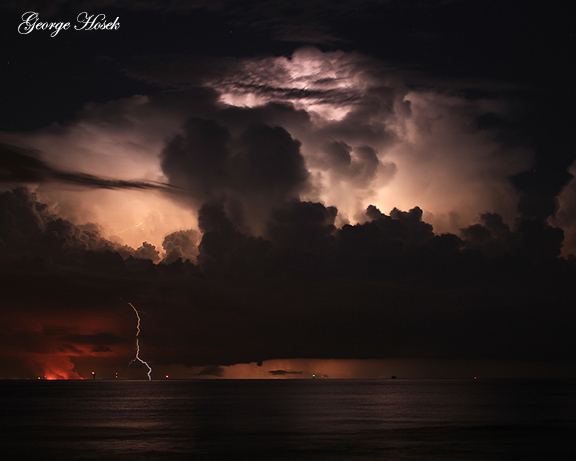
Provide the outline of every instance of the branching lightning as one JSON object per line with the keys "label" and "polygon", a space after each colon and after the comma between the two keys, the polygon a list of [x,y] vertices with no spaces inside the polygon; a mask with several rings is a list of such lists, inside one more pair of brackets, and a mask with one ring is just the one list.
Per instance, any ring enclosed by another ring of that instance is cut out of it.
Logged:
{"label": "branching lightning", "polygon": [[140,327],[140,323],[141,321],[138,310],[130,303],[128,303],[134,311],[137,318],[137,322],[136,345],[136,353],[135,358],[130,361],[129,365],[136,361],[138,361],[145,365],[148,369],[148,379],[151,380],[151,375],[152,369],[147,362],[141,359],[139,355],[140,351],[139,341]]}
{"label": "branching lightning", "polygon": [[144,222],[140,222],[140,223],[134,226],[132,226],[128,228],[122,230],[116,233],[115,235],[122,236],[123,233],[129,230],[135,228],[139,228],[142,224],[143,226]]}

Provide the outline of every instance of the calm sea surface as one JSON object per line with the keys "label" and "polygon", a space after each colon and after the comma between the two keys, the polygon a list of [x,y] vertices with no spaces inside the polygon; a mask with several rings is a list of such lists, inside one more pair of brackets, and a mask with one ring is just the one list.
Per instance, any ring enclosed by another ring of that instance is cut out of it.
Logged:
{"label": "calm sea surface", "polygon": [[0,381],[0,460],[26,459],[171,460],[226,460],[230,459],[299,460],[576,460],[576,381],[539,380],[285,380],[137,381]]}

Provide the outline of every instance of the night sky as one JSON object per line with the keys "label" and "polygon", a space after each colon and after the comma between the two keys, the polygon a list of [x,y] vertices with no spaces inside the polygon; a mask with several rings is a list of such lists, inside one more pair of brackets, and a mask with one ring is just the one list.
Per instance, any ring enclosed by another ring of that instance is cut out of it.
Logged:
{"label": "night sky", "polygon": [[[137,339],[141,358],[151,364],[153,378],[310,378],[312,374],[334,377],[522,377],[575,376],[576,204],[574,27],[568,5],[540,1],[231,1],[63,1],[5,1],[0,10],[1,55],[0,126],[0,378],[98,378],[146,379],[146,367],[135,359]],[[40,23],[70,23],[68,30],[26,30],[23,14],[34,11]],[[83,13],[120,26],[109,30],[78,30]],[[137,319],[131,303],[141,316],[141,331],[137,337]]]}

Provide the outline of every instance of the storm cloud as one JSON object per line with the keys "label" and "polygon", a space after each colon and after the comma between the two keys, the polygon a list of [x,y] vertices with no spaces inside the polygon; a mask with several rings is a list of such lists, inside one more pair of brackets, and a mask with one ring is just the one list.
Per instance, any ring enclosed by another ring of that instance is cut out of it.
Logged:
{"label": "storm cloud", "polygon": [[[162,264],[136,265],[133,258],[157,259],[157,251],[148,245],[128,254],[95,234],[85,234],[59,219],[23,190],[2,194],[3,210],[13,210],[2,231],[4,271],[8,260],[25,270],[26,279],[35,281],[38,295],[52,302],[56,291],[67,305],[72,298],[86,305],[81,311],[97,317],[94,302],[83,301],[86,286],[98,287],[100,301],[116,299],[106,310],[125,316],[122,326],[103,325],[89,334],[81,322],[53,335],[49,327],[63,321],[62,313],[48,320],[38,316],[38,330],[27,326],[24,334],[10,310],[4,309],[6,336],[30,343],[38,340],[39,353],[57,343],[60,356],[52,362],[54,367],[63,360],[82,371],[90,362],[86,354],[101,362],[111,355],[129,358],[130,326],[134,322],[122,298],[131,300],[143,314],[141,343],[147,360],[155,367],[183,366],[192,367],[263,361],[274,358],[331,358],[362,359],[387,358],[517,360],[568,360],[572,335],[557,320],[570,318],[571,287],[564,282],[573,277],[575,268],[558,259],[562,239],[560,230],[521,220],[509,226],[497,215],[483,215],[478,223],[462,230],[461,235],[435,233],[418,208],[407,211],[394,209],[387,215],[373,206],[367,209],[364,223],[335,227],[336,209],[318,203],[294,201],[272,211],[265,237],[256,237],[241,231],[229,218],[222,201],[202,206],[199,220],[202,236],[197,255],[197,265],[182,262],[197,234],[189,231],[166,236],[167,257]],[[18,299],[15,283],[3,286],[7,301]],[[38,283],[58,268],[49,285]],[[29,293],[18,301],[27,304],[32,299]],[[34,246],[22,243],[24,238],[39,242]],[[37,300],[24,309],[38,309]],[[86,275],[77,278],[78,268]],[[124,330],[123,343],[117,338]]]}
{"label": "storm cloud", "polygon": [[262,124],[251,125],[234,137],[228,129],[211,120],[194,119],[187,120],[184,129],[184,135],[177,135],[169,141],[162,153],[162,169],[172,183],[193,191],[193,198],[197,207],[206,202],[217,199],[229,201],[231,206],[240,207],[238,219],[242,222],[258,223],[274,205],[298,197],[300,190],[305,187],[308,175],[300,149],[300,143],[294,140],[285,129]]}
{"label": "storm cloud", "polygon": [[[1,375],[79,378],[97,369],[104,378],[126,369],[124,377],[146,378],[146,371],[133,362],[136,326],[131,303],[142,313],[140,352],[157,374],[191,378],[258,377],[308,377],[318,369],[337,377],[340,359],[428,361],[427,371],[442,361],[469,362],[572,364],[574,311],[574,157],[571,143],[570,25],[545,24],[536,9],[492,4],[483,9],[460,2],[284,2],[253,4],[246,2],[105,2],[26,3],[51,20],[69,20],[76,8],[106,8],[123,19],[120,33],[71,35],[57,42],[38,32],[21,38],[12,23],[3,28],[9,53],[3,68],[7,89],[0,136],[0,341]],[[5,19],[11,21],[21,7],[11,2]],[[559,38],[554,47],[545,46],[547,34]],[[381,376],[374,361],[369,376]],[[140,34],[144,27],[159,34]]]}

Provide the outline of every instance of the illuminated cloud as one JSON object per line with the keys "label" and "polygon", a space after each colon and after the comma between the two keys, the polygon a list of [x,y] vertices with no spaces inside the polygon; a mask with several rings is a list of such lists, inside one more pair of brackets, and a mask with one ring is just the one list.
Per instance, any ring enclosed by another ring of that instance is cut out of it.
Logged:
{"label": "illuminated cloud", "polygon": [[[533,159],[530,151],[502,143],[499,130],[484,127],[477,121],[486,114],[506,114],[506,102],[496,98],[473,99],[462,96],[456,85],[437,90],[407,86],[402,72],[370,57],[341,51],[323,52],[310,46],[296,50],[290,57],[226,58],[205,60],[197,69],[185,61],[175,61],[158,67],[135,64],[126,71],[134,77],[161,82],[173,82],[175,90],[86,106],[75,122],[24,134],[3,133],[5,142],[41,151],[42,159],[27,159],[52,165],[52,170],[24,164],[19,179],[40,182],[42,174],[62,183],[104,188],[119,187],[126,191],[111,194],[101,190],[75,192],[43,182],[35,189],[41,198],[59,209],[63,216],[77,222],[98,221],[110,236],[138,248],[144,240],[160,248],[164,235],[172,231],[196,228],[195,215],[204,202],[223,198],[235,224],[260,236],[274,206],[293,198],[320,202],[339,209],[337,225],[362,221],[364,210],[372,204],[384,210],[420,207],[437,232],[454,232],[470,224],[480,213],[496,212],[509,221],[515,217],[519,196],[508,178],[528,168]],[[189,198],[126,190],[148,188],[162,190],[168,182],[189,192]]]}
{"label": "illuminated cloud", "polygon": [[[196,123],[210,124],[223,130],[219,151],[225,156],[235,156],[239,136],[253,124],[264,124],[283,128],[298,142],[309,173],[308,188],[300,191],[301,198],[338,207],[340,223],[355,222],[369,204],[385,209],[421,207],[427,219],[441,232],[452,231],[471,223],[482,212],[497,212],[509,220],[515,217],[520,194],[514,188],[509,178],[527,169],[533,161],[533,154],[525,148],[505,143],[498,127],[488,127],[480,121],[489,116],[507,116],[508,106],[500,94],[491,97],[488,90],[482,98],[464,96],[470,82],[446,81],[436,90],[418,83],[418,76],[357,53],[339,51],[323,52],[311,46],[297,49],[290,57],[228,58],[206,60],[194,68],[185,61],[166,63],[159,67],[136,64],[127,70],[133,77],[171,84],[183,89],[195,82],[213,90],[219,95],[220,102],[201,115]],[[186,157],[181,150],[179,155],[183,163],[183,171],[177,170],[178,160],[173,155],[165,166],[171,174],[186,175],[186,163],[199,155]],[[209,131],[196,138],[189,125],[183,131],[188,140],[202,146]],[[177,135],[164,151],[166,155],[182,135]],[[220,185],[217,180],[210,195],[214,196]],[[229,192],[229,187],[220,189],[221,195]],[[277,160],[274,154],[269,154],[270,162]]]}
{"label": "illuminated cloud", "polygon": [[[163,193],[168,189],[158,183],[166,183],[166,178],[162,173],[158,159],[165,137],[175,132],[187,118],[180,113],[190,103],[184,94],[175,100],[172,94],[152,101],[148,97],[138,96],[105,104],[88,104],[78,119],[66,125],[55,125],[30,133],[3,133],[1,137],[7,144],[24,148],[20,153],[30,157],[30,148],[38,153],[29,160],[36,163],[26,166],[27,179],[14,175],[12,184],[26,181],[45,202],[56,208],[63,217],[77,223],[98,222],[109,237],[138,248],[145,240],[160,248],[163,236],[171,231],[193,227],[196,220],[191,213],[182,212],[181,207]],[[201,111],[203,96],[195,95],[193,99]],[[8,186],[11,174],[2,179]],[[8,166],[10,172],[15,172],[14,166]]]}
{"label": "illuminated cloud", "polygon": [[558,211],[550,220],[553,225],[558,226],[564,230],[564,245],[562,250],[564,255],[576,255],[576,214],[574,210],[576,209],[576,180],[573,179],[576,175],[576,162],[570,166],[569,172],[573,177],[564,188],[558,197]]}

